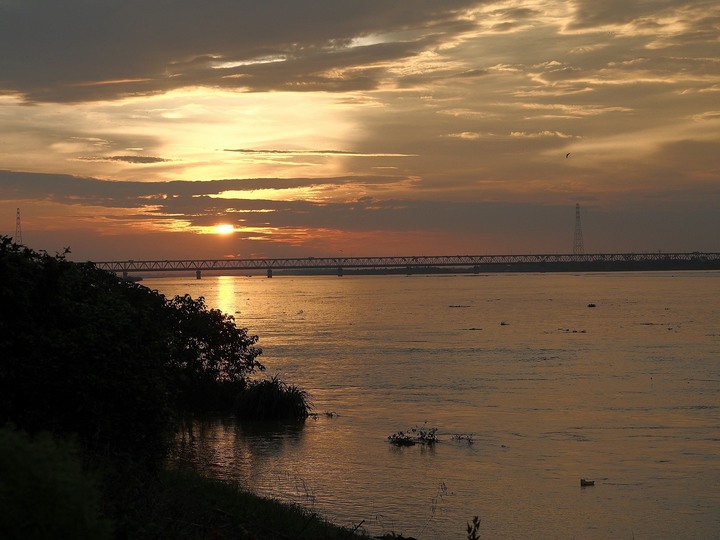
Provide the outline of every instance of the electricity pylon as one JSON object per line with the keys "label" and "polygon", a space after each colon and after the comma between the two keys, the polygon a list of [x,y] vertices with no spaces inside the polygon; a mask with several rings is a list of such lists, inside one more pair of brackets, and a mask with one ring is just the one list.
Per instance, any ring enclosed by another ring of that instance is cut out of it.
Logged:
{"label": "electricity pylon", "polygon": [[22,238],[22,233],[20,215],[20,210],[21,209],[17,208],[16,215],[16,226],[14,239],[14,243],[17,244],[21,244],[23,243]]}
{"label": "electricity pylon", "polygon": [[584,247],[582,231],[580,216],[580,208],[579,203],[576,203],[576,211],[575,228],[574,237],[573,254],[578,255],[584,254]]}

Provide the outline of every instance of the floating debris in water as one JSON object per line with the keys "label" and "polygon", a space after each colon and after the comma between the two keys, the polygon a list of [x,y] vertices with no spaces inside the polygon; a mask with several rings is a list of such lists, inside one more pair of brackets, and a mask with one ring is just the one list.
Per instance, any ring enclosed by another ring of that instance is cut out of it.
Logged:
{"label": "floating debris in water", "polygon": [[391,435],[387,438],[390,443],[396,446],[412,446],[416,444],[432,445],[438,442],[437,427],[427,427],[427,420],[422,427],[417,426],[411,429],[407,432],[400,431]]}
{"label": "floating debris in water", "polygon": [[467,443],[468,445],[472,445],[474,442],[474,434],[470,433],[471,434],[456,434],[452,435],[452,439],[458,441],[463,441]]}
{"label": "floating debris in water", "polygon": [[[322,413],[323,417],[324,416],[328,418],[335,418],[339,416],[339,414],[333,411],[329,411]],[[312,419],[317,420],[319,419],[321,415],[320,413],[314,412],[309,414],[309,417],[314,418]]]}

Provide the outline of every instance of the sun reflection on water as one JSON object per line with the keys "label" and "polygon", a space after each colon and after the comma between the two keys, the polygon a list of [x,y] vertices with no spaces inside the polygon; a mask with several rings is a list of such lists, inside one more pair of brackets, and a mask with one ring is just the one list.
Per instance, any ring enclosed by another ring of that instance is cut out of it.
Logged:
{"label": "sun reflection on water", "polygon": [[236,277],[232,276],[217,276],[217,305],[212,306],[229,315],[235,316],[237,310],[236,307],[236,291],[235,287],[236,283]]}

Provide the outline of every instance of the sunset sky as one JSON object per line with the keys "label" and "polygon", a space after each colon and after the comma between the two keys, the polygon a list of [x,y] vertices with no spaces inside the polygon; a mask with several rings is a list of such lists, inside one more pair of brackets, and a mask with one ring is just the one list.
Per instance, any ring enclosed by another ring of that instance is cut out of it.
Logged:
{"label": "sunset sky", "polygon": [[69,246],[74,260],[178,259],[185,258],[571,253],[577,202],[581,205],[585,252],[720,251],[720,3],[715,0],[519,0],[497,1],[440,0],[0,0],[0,234],[14,236],[16,209],[20,208],[24,244],[53,253]]}

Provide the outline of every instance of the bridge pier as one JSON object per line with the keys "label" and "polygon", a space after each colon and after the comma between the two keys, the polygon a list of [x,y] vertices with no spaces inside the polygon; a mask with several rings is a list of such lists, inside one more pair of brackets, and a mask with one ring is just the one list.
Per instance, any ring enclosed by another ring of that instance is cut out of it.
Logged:
{"label": "bridge pier", "polygon": [[123,270],[122,273],[122,278],[123,280],[127,280],[128,276],[128,274],[127,270]]}
{"label": "bridge pier", "polygon": [[343,267],[339,266],[337,270],[337,276],[339,277],[343,277]]}
{"label": "bridge pier", "polygon": [[268,268],[267,271],[267,278],[271,278],[273,277],[272,273],[272,269],[270,268]]}
{"label": "bridge pier", "polygon": [[197,269],[196,272],[196,279],[199,280],[201,279],[201,270]]}

